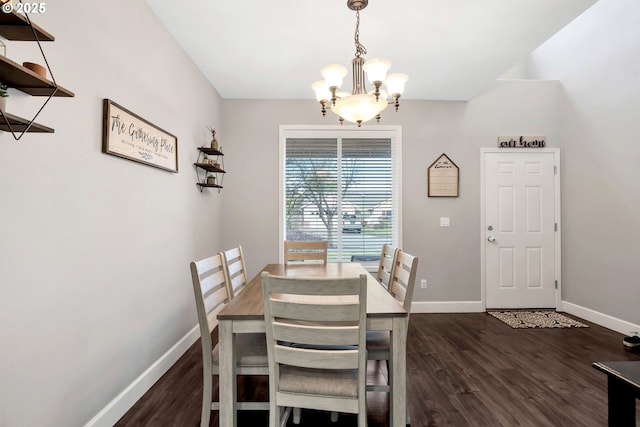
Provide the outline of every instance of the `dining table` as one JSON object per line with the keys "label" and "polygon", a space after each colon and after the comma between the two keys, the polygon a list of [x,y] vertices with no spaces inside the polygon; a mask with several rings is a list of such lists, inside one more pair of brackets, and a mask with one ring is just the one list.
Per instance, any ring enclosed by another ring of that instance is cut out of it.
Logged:
{"label": "dining table", "polygon": [[367,273],[367,330],[390,331],[391,358],[390,362],[394,376],[390,385],[390,426],[406,426],[406,340],[409,317],[407,312],[389,292],[359,263],[329,263],[324,264],[268,264],[249,282],[245,288],[218,313],[219,383],[219,426],[237,426],[237,382],[234,362],[236,358],[234,343],[236,334],[260,332],[265,332],[264,310],[261,286],[261,275],[263,271],[275,276],[306,278],[337,278],[358,277],[362,273]]}

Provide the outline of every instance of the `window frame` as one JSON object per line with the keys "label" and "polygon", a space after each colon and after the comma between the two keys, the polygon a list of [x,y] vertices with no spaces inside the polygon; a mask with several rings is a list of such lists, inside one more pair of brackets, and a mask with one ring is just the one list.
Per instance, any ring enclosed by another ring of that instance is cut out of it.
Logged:
{"label": "window frame", "polygon": [[[345,139],[363,139],[367,138],[374,139],[390,139],[392,148],[392,173],[395,187],[392,191],[393,203],[396,207],[397,215],[397,225],[392,236],[392,240],[398,247],[402,247],[402,132],[401,126],[364,126],[360,127],[345,125],[341,126],[327,125],[279,125],[279,151],[278,155],[279,181],[278,185],[279,225],[278,233],[279,237],[278,249],[279,253],[278,258],[280,263],[284,263],[284,244],[286,228],[285,201],[285,157],[286,139],[291,138],[322,138]],[[377,262],[373,263],[361,262],[370,269],[377,268]]]}

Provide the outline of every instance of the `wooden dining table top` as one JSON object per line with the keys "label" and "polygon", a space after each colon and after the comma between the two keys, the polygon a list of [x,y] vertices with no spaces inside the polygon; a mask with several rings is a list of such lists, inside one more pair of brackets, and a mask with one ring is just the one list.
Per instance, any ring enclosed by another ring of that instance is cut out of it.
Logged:
{"label": "wooden dining table top", "polygon": [[324,265],[320,264],[302,265],[268,264],[249,282],[247,286],[220,311],[217,316],[219,320],[264,320],[264,310],[261,286],[261,274],[266,271],[275,276],[307,278],[340,278],[357,277],[361,274],[367,274],[367,318],[406,317],[408,314],[396,299],[392,297],[374,277],[359,263],[328,263]]}

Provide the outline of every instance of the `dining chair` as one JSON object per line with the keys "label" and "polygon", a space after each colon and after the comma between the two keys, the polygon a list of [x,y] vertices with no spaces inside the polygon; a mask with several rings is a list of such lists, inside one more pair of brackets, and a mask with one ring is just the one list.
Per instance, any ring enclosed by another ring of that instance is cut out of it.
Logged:
{"label": "dining chair", "polygon": [[398,249],[387,244],[383,244],[382,250],[380,256],[376,279],[388,290],[390,281],[395,267]]}
{"label": "dining chair", "polygon": [[[388,291],[403,307],[409,316],[410,312],[418,263],[418,258],[398,249],[392,275],[389,284]],[[393,371],[390,364],[391,350],[390,342],[391,338],[388,331],[368,331],[366,343],[367,349],[367,359],[374,361],[386,361],[388,376],[388,382],[384,385],[367,385],[367,391],[377,391],[392,392],[391,387],[393,375]],[[407,424],[409,424],[409,405],[407,401]],[[406,342],[406,336],[403,340]]]}
{"label": "dining chair", "polygon": [[[211,334],[218,324],[217,315],[229,301],[230,287],[226,280],[222,255],[220,253],[198,261],[191,262],[190,266],[195,297],[197,314],[200,330],[203,361],[203,389],[201,423],[201,427],[208,427],[212,410],[219,410],[219,402],[213,399],[213,375],[219,375],[219,351],[217,342],[214,346]],[[236,359],[238,375],[269,375],[265,335],[260,333],[242,333],[237,335],[235,342],[237,355]],[[235,402],[235,408],[243,409],[265,410],[269,408],[268,402]],[[238,400],[236,395],[233,400]]]}
{"label": "dining chair", "polygon": [[331,279],[296,278],[272,276],[266,271],[261,275],[269,366],[269,397],[270,405],[269,426],[274,427],[286,423],[291,407],[358,414],[358,426],[366,426],[366,305],[367,279],[366,274],[351,278]]}
{"label": "dining chair", "polygon": [[230,299],[233,299],[248,283],[245,264],[244,257],[241,245],[238,245],[237,247],[221,252],[225,269],[226,280],[229,285],[230,295]]}
{"label": "dining chair", "polygon": [[296,241],[284,240],[284,264],[288,264],[291,262],[305,262],[309,261],[313,262],[327,264],[327,241]]}

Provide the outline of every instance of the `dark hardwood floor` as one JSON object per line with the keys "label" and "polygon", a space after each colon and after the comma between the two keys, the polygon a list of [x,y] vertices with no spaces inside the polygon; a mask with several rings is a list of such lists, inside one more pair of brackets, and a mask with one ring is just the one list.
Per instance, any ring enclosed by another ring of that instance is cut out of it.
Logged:
{"label": "dark hardwood floor", "polygon": [[[513,329],[485,313],[463,314],[411,314],[407,350],[407,394],[411,409],[411,425],[415,427],[426,426],[607,426],[607,377],[591,367],[593,361],[640,360],[640,353],[625,351],[622,344],[623,335],[582,320],[590,328],[570,329]],[[199,425],[202,383],[200,343],[196,342],[184,355],[125,415],[115,426],[168,426],[195,427]],[[387,395],[383,393],[368,393],[368,426],[375,427],[388,425]],[[341,414],[337,424],[330,423],[328,413],[303,411],[300,427],[321,426],[356,426],[356,417]],[[267,377],[257,380],[241,379],[239,383],[240,399],[257,400],[268,398]],[[268,426],[267,411],[240,411],[238,421],[240,426]],[[380,379],[385,373],[384,365],[370,365],[370,379]],[[212,411],[211,426],[218,426],[217,411]],[[640,405],[636,404],[637,416],[640,421]]]}

